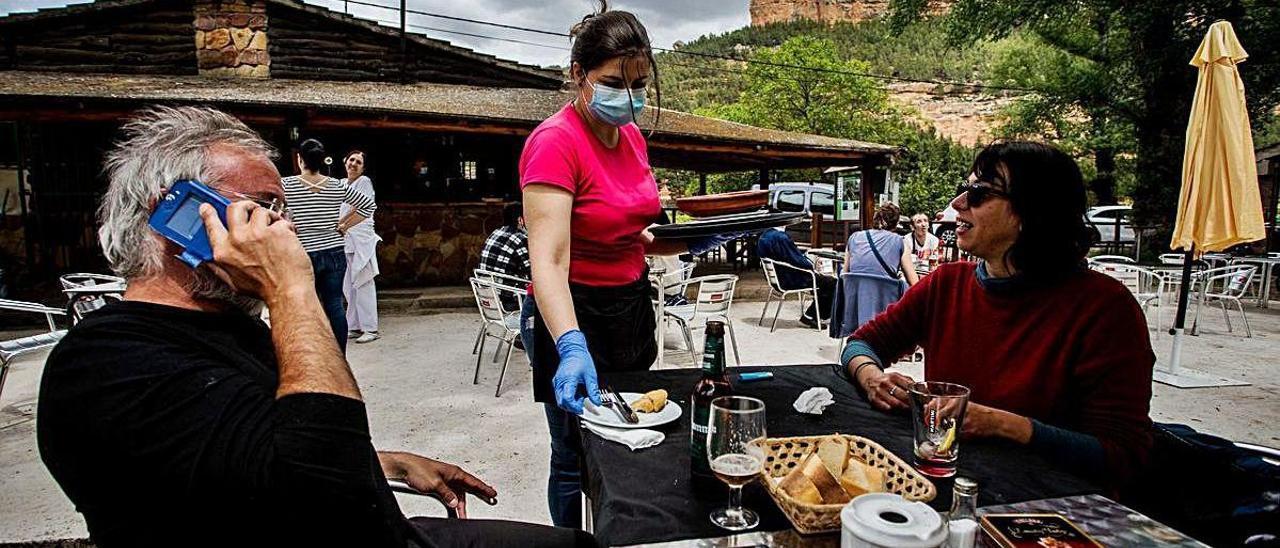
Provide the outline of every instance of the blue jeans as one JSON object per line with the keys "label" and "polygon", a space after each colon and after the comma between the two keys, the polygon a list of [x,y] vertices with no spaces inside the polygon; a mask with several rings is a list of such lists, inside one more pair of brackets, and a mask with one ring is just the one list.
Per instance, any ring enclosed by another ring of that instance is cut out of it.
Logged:
{"label": "blue jeans", "polygon": [[343,301],[343,283],[347,265],[343,247],[333,248],[307,253],[312,262],[316,292],[341,350],[345,353],[348,327]]}
{"label": "blue jeans", "polygon": [[533,296],[528,294],[523,300],[520,316],[520,337],[528,360],[532,365],[534,362],[534,317],[537,312],[537,306]]}
{"label": "blue jeans", "polygon": [[578,448],[580,443],[569,422],[575,418],[553,403],[543,403],[550,433],[551,445],[550,473],[548,480],[548,503],[553,524],[560,527],[581,528],[581,485]]}

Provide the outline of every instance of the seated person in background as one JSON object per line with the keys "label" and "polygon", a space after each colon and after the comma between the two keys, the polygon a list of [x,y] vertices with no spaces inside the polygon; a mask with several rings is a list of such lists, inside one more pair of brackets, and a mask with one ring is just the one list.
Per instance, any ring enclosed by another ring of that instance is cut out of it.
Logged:
{"label": "seated person in background", "polygon": [[876,318],[853,333],[843,353],[840,370],[875,407],[884,410],[907,409],[912,378],[883,370],[918,345],[926,352],[924,379],[962,384],[970,388],[970,401],[962,427],[963,436],[999,438],[1025,445],[1049,459],[1117,490],[1142,467],[1151,443],[1149,409],[1154,358],[1143,313],[1127,289],[1116,280],[1085,268],[1084,257],[1091,244],[1082,219],[1086,204],[1085,190],[1077,163],[1058,149],[1039,143],[1007,142],[990,145],[978,154],[967,183],[959,187],[956,199],[958,246],[981,261],[944,264]]}
{"label": "seated person in background", "polygon": [[[757,245],[758,258],[766,258],[793,266],[803,270],[815,271],[818,293],[817,300],[804,312],[800,321],[805,325],[812,327],[817,325],[817,313],[816,306],[821,306],[821,314],[828,315],[834,294],[836,281],[834,277],[817,273],[811,260],[801,252],[789,235],[782,228],[772,228],[760,234]],[[779,284],[784,290],[802,289],[812,287],[814,280],[809,274],[785,267],[776,268]]]}
{"label": "seated person in background", "polygon": [[940,242],[936,236],[928,232],[930,223],[927,215],[923,213],[917,213],[911,217],[912,230],[910,234],[903,236],[904,246],[913,259],[914,269],[918,271],[922,270],[927,271],[930,267],[931,259],[936,260]]}
{"label": "seated person in background", "polygon": [[[419,491],[436,493],[465,517],[467,493],[495,498],[496,490],[458,467],[408,453],[374,452],[363,397],[328,324],[313,284],[311,264],[290,222],[260,202],[283,202],[284,195],[270,146],[238,120],[211,108],[152,108],[128,123],[106,162],[109,183],[100,212],[100,243],[114,270],[129,281],[124,301],[110,303],[73,327],[48,358],[39,393],[38,446],[46,467],[84,517],[93,542],[99,547],[198,546],[353,546],[386,547],[595,545],[586,533],[513,522],[403,517],[386,478],[400,478]],[[179,248],[151,230],[147,219],[168,186],[183,178],[197,178],[230,200],[225,228],[208,204],[199,211],[216,259],[194,270],[174,257]],[[265,302],[272,311],[270,329],[255,316]]]}
{"label": "seated person in background", "polygon": [[[523,207],[521,202],[513,202],[505,206],[503,210],[504,224],[493,231],[486,239],[481,249],[479,269],[515,277],[525,280],[531,280],[531,266],[528,248],[528,236],[523,215]],[[501,293],[499,297],[502,301],[505,310],[512,311],[516,305],[516,297],[510,293]],[[498,280],[503,285],[511,285],[511,280]]]}
{"label": "seated person in background", "polygon": [[911,255],[906,247],[904,238],[892,230],[899,224],[900,210],[895,204],[885,203],[878,208],[873,219],[873,228],[856,232],[851,235],[846,245],[846,261],[844,272],[887,276],[893,279],[903,275],[909,285],[915,285],[919,280],[915,270]]}

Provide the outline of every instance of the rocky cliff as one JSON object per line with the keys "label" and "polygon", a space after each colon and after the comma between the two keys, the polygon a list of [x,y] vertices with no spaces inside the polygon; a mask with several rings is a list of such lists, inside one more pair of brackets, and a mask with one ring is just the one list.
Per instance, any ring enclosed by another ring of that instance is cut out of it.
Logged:
{"label": "rocky cliff", "polygon": [[[750,5],[751,25],[756,26],[799,19],[805,19],[829,23],[842,22],[857,22],[885,15],[890,8],[891,0],[751,0]],[[953,0],[931,0],[929,10],[933,13],[941,13],[948,10]]]}

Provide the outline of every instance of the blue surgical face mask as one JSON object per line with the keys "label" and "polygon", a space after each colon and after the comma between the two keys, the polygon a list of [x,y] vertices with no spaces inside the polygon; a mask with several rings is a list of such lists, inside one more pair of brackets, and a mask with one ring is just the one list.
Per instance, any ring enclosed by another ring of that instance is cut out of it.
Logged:
{"label": "blue surgical face mask", "polygon": [[645,107],[645,88],[641,87],[632,90],[620,89],[586,81],[592,86],[593,95],[588,107],[591,113],[599,120],[612,126],[620,127],[636,120]]}

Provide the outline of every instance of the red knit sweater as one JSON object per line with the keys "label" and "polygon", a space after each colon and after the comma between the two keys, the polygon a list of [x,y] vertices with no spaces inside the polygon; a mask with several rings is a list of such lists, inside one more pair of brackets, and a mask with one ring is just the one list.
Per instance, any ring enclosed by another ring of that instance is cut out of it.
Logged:
{"label": "red knit sweater", "polygon": [[1100,273],[1083,270],[1055,283],[996,292],[980,287],[972,262],[943,265],[905,293],[903,298],[852,335],[870,345],[885,363],[894,363],[918,344],[925,350],[925,379],[963,384],[970,388],[973,402],[1013,412],[1048,424],[1098,437],[1105,451],[1109,478],[1119,482],[1131,477],[1145,460],[1151,442],[1149,410],[1154,357],[1141,307],[1121,283]]}

